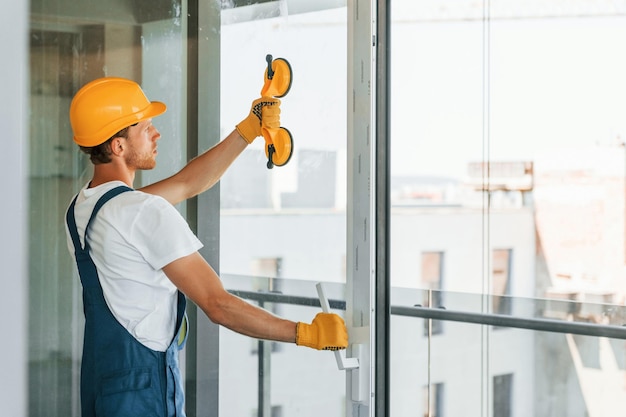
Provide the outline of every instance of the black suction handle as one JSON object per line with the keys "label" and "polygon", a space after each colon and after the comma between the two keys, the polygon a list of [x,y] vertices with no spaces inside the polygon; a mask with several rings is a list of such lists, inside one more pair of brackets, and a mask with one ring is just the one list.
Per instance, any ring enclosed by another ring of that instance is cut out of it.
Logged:
{"label": "black suction handle", "polygon": [[271,54],[267,54],[269,55],[266,55],[266,59],[268,67],[267,70],[267,76],[269,80],[273,79],[274,72],[272,68],[273,57]]}

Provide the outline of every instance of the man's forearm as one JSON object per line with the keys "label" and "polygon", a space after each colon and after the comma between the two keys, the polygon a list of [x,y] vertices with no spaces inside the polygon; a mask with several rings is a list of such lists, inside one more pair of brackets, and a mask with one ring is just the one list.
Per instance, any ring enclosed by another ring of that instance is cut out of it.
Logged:
{"label": "man's forearm", "polygon": [[254,338],[284,342],[295,343],[296,333],[296,322],[279,317],[266,310],[251,304],[244,300],[230,294],[225,297],[228,300],[218,309],[213,308],[205,312],[210,319],[218,324],[238,333]]}
{"label": "man's forearm", "polygon": [[187,189],[187,194],[186,198],[191,198],[209,189],[219,181],[226,170],[232,163],[242,152],[248,144],[234,129],[226,138],[211,148],[190,161],[179,173],[182,177]]}
{"label": "man's forearm", "polygon": [[234,129],[226,138],[211,148],[190,161],[186,166],[173,176],[142,188],[141,191],[161,196],[174,205],[199,194],[210,188],[218,182],[226,170],[242,152],[248,144]]}

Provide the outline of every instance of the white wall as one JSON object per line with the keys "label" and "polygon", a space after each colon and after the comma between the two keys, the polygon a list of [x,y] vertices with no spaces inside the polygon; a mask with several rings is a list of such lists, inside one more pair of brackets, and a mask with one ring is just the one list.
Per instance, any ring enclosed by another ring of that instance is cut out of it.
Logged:
{"label": "white wall", "polygon": [[0,374],[0,400],[3,415],[20,417],[26,415],[26,365],[27,299],[26,237],[27,195],[26,182],[27,170],[26,164],[27,126],[27,82],[28,78],[27,51],[27,24],[28,2],[9,2],[3,5],[3,10],[0,16],[0,39],[12,41],[0,42],[0,54],[3,58],[3,63],[0,67],[0,98],[0,121],[3,130],[2,147],[0,154],[0,176],[4,178],[2,204],[0,210],[0,229],[2,233],[2,242],[0,246],[0,262],[3,271],[2,276],[3,288],[0,292],[0,333],[6,336],[0,352],[4,359]]}

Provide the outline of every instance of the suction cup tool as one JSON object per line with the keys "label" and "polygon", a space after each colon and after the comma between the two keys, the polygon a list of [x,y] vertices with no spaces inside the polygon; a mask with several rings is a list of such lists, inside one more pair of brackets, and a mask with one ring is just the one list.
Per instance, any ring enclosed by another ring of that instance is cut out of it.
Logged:
{"label": "suction cup tool", "polygon": [[288,129],[282,127],[278,129],[268,129],[264,130],[264,135],[266,142],[265,151],[268,159],[267,168],[270,169],[274,166],[284,166],[290,159],[293,152],[293,143],[292,136]]}
{"label": "suction cup tool", "polygon": [[264,85],[260,96],[267,97],[273,97],[280,98],[285,96],[289,92],[292,82],[292,72],[291,67],[287,60],[282,58],[272,59],[272,55],[266,55],[267,67],[264,77]]}

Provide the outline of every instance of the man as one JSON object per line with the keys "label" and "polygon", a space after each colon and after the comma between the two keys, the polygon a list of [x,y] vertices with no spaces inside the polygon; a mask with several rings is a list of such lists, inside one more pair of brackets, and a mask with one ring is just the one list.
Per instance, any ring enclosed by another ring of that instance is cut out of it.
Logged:
{"label": "man", "polygon": [[254,101],[249,115],[220,143],[194,159],[175,175],[137,190],[132,189],[136,171],[155,168],[159,133],[151,121],[167,109],[163,103],[149,101],[138,84],[130,80],[106,76],[82,87],[72,100],[70,116],[75,141],[94,164],[93,178],[76,196],[67,211],[68,246],[77,263],[82,286],[86,322],[81,374],[81,407],[83,416],[184,416],[184,400],[177,353],[184,346],[187,330],[185,311],[186,296],[196,303],[213,322],[250,337],[293,343],[318,349],[340,350],[347,346],[347,332],[344,321],[335,314],[318,313],[311,324],[298,323],[278,317],[226,292],[217,274],[197,251],[202,245],[173,206],[206,190],[216,183],[231,163],[261,132],[261,127],[276,128],[280,126],[280,100],[265,97]]}

